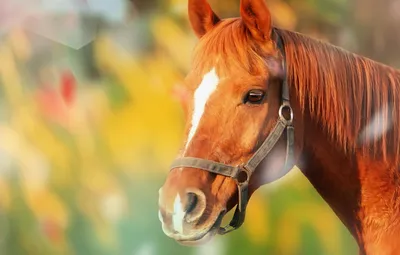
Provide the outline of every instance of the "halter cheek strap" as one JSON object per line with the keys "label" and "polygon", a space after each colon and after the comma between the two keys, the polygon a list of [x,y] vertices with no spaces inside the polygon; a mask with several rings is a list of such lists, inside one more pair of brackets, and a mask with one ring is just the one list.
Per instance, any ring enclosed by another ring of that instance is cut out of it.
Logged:
{"label": "halter cheek strap", "polygon": [[[283,171],[286,172],[290,170],[293,166],[292,162],[294,151],[294,128],[292,124],[293,120],[293,112],[290,105],[289,98],[289,90],[285,73],[285,77],[282,84],[281,103],[278,113],[278,119],[273,129],[263,143],[248,161],[244,165],[232,166],[217,162],[199,158],[189,157],[178,158],[171,164],[171,169],[184,167],[201,169],[213,173],[231,178],[236,181],[238,189],[238,203],[233,217],[228,226],[220,227],[219,234],[225,234],[239,228],[243,223],[245,219],[246,209],[249,200],[248,191],[249,180],[259,164],[261,163],[274,147],[286,129],[286,154],[285,163]],[[279,36],[276,33],[278,47],[283,52],[282,42]],[[284,117],[284,112],[285,110],[289,111],[289,117]],[[284,61],[283,66],[284,72],[286,72]]]}

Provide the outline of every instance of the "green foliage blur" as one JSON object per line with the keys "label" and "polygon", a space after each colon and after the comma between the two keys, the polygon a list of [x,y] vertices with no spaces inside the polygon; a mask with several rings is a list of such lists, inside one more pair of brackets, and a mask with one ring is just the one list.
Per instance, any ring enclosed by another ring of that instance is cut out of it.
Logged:
{"label": "green foliage blur", "polygon": [[[186,12],[187,0],[141,0],[130,2],[126,9],[127,19],[124,23],[110,25],[100,18],[92,18],[97,27],[97,34],[93,42],[76,50],[33,33],[21,27],[13,27],[0,42],[0,255],[50,255],[54,254],[99,255],[162,255],[185,254],[229,255],[244,254],[250,255],[273,254],[293,255],[308,254],[357,254],[355,242],[339,220],[297,169],[277,182],[263,187],[251,198],[246,221],[242,229],[218,238],[202,247],[184,247],[163,235],[157,214],[158,189],[167,175],[169,166],[181,144],[184,119],[178,102],[179,84],[189,69],[191,52],[196,40],[188,24]],[[400,64],[399,57],[392,54],[400,41],[399,34],[393,33],[393,20],[387,17],[378,20],[374,18],[375,10],[385,14],[384,2],[331,0],[267,0],[276,26],[301,32],[333,43],[355,52],[395,66]],[[240,0],[210,1],[216,12],[223,17],[238,16]]]}

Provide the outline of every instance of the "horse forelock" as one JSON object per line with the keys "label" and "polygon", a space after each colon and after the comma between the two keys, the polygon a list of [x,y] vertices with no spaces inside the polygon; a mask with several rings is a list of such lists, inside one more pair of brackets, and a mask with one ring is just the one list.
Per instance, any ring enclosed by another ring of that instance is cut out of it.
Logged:
{"label": "horse forelock", "polygon": [[265,66],[265,56],[269,54],[275,54],[278,52],[274,49],[273,41],[266,43],[268,44],[262,45],[254,41],[240,18],[232,18],[230,19],[223,20],[201,39],[194,49],[192,70],[202,72],[216,66],[222,75],[237,72],[238,70],[252,74],[257,75],[262,71]]}

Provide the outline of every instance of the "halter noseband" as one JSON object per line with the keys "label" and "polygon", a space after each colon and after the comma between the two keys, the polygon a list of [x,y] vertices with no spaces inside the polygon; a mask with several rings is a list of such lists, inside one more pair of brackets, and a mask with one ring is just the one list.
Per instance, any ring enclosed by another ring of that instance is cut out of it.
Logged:
{"label": "halter noseband", "polygon": [[[285,73],[285,77],[282,83],[281,98],[281,105],[278,112],[279,117],[275,126],[263,143],[249,160],[245,164],[237,166],[232,166],[213,161],[191,157],[184,157],[176,159],[171,165],[171,169],[185,167],[201,169],[219,175],[230,177],[236,181],[238,189],[238,203],[233,218],[227,226],[220,228],[219,233],[222,235],[232,231],[240,227],[243,223],[245,219],[246,208],[249,200],[248,193],[248,187],[250,178],[256,169],[257,167],[273,148],[282,135],[286,128],[287,133],[286,138],[287,142],[285,164],[284,168],[287,172],[292,167],[291,160],[293,158],[294,132],[294,128],[292,124],[293,118],[293,112],[289,100],[289,90],[287,82],[285,61],[282,62],[283,68]],[[281,50],[283,57],[285,57],[282,41],[279,35],[275,31],[277,47]],[[286,119],[283,113],[285,109],[289,111],[290,117]]]}

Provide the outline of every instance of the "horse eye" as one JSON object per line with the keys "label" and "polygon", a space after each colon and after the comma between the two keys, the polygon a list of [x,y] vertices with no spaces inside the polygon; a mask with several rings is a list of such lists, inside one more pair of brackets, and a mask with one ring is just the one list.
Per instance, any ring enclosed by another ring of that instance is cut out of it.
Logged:
{"label": "horse eye", "polygon": [[265,94],[265,92],[261,90],[250,90],[246,95],[244,99],[244,103],[259,104],[263,101]]}

